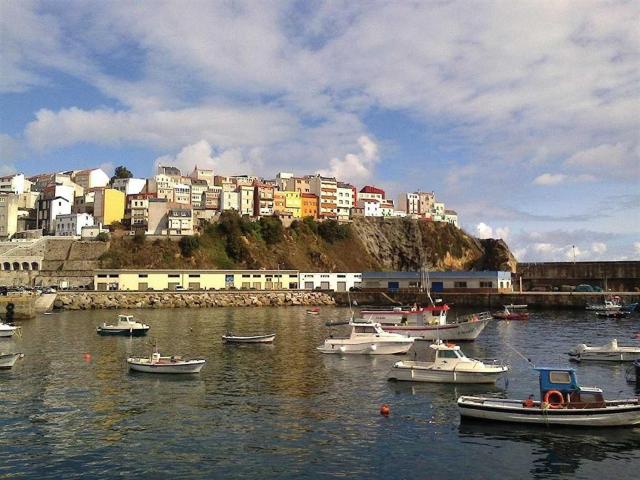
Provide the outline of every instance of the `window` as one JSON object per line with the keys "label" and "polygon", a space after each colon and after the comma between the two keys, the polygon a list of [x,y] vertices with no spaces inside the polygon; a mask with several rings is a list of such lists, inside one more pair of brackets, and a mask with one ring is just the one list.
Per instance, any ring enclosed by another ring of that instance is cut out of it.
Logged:
{"label": "window", "polygon": [[243,273],[242,278],[251,278],[251,275],[249,274],[244,274]]}
{"label": "window", "polygon": [[141,278],[148,278],[148,274],[138,274],[138,277]]}
{"label": "window", "polygon": [[491,281],[480,281],[480,288],[492,288],[492,286],[493,286]]}
{"label": "window", "polygon": [[98,274],[97,277],[100,278],[106,278],[109,276],[105,274]]}
{"label": "window", "polygon": [[262,276],[259,274],[255,274],[254,273],[253,278],[259,278]]}
{"label": "window", "polygon": [[449,350],[442,350],[438,352],[438,357],[441,358],[458,358],[455,351]]}
{"label": "window", "polygon": [[454,282],[454,288],[467,288],[467,282],[465,281],[456,281],[458,282]]}
{"label": "window", "polygon": [[551,371],[549,374],[549,379],[551,383],[558,384],[571,384],[571,377],[569,372],[555,371]]}
{"label": "window", "polygon": [[181,276],[178,274],[169,274],[168,277],[171,278],[178,278]]}
{"label": "window", "polygon": [[189,274],[189,277],[192,278],[199,278],[200,276],[200,274]]}

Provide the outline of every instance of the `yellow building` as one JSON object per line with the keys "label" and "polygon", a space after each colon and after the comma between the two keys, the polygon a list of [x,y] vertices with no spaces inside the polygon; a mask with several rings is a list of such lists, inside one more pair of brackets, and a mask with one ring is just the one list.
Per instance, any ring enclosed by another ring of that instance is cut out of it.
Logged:
{"label": "yellow building", "polygon": [[247,290],[251,289],[258,290],[299,289],[299,272],[295,270],[143,270],[123,269],[121,270],[96,270],[94,277],[94,289],[98,291],[115,290],[141,291],[188,290],[217,290],[232,289]]}
{"label": "yellow building", "polygon": [[100,188],[95,190],[94,205],[94,214],[95,222],[104,225],[109,225],[116,221],[123,221],[125,210],[125,194],[117,190],[108,188]]}
{"label": "yellow building", "polygon": [[301,218],[301,195],[299,191],[284,191],[285,197],[285,206],[287,210],[291,212],[292,216],[295,218]]}

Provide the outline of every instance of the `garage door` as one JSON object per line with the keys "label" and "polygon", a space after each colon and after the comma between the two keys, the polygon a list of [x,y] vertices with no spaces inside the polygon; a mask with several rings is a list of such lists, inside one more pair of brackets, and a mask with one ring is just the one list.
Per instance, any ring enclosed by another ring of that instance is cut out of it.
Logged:
{"label": "garage door", "polygon": [[321,282],[321,289],[325,290],[329,290],[330,288],[330,283],[328,282]]}
{"label": "garage door", "polygon": [[337,290],[338,292],[342,292],[346,291],[346,282],[337,282]]}
{"label": "garage door", "polygon": [[308,290],[313,290],[314,286],[314,284],[311,280],[311,282],[306,282],[304,283],[305,287],[304,288]]}
{"label": "garage door", "polygon": [[148,283],[139,283],[138,286],[138,290],[141,291],[147,291],[148,289]]}

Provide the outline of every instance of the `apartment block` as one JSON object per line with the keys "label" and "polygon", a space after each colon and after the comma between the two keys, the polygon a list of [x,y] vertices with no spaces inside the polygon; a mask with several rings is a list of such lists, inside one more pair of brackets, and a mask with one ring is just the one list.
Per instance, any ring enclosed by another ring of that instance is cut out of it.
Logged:
{"label": "apartment block", "polygon": [[110,180],[109,176],[101,169],[97,168],[98,169],[88,169],[71,172],[71,180],[85,189],[98,188],[107,186]]}
{"label": "apartment block", "polygon": [[0,238],[6,239],[15,234],[18,230],[18,213],[19,195],[14,193],[4,192],[0,192]]}
{"label": "apartment block", "polygon": [[333,218],[334,220],[337,216],[337,180],[332,177],[326,177],[316,174],[318,175],[305,177],[309,182],[312,193],[316,194],[319,198],[319,210],[318,214],[321,219]]}
{"label": "apartment block", "polygon": [[124,219],[125,209],[125,194],[119,191],[111,188],[99,188],[95,190],[94,207],[94,215],[95,223],[99,223],[106,226],[114,222],[120,222]]}
{"label": "apartment block", "polygon": [[301,193],[301,217],[303,218],[310,217],[317,220],[318,216],[319,200],[317,195],[310,193]]}
{"label": "apartment block", "polygon": [[55,220],[55,236],[81,236],[82,228],[94,225],[94,219],[92,215],[85,213],[77,214],[79,213],[70,213],[72,214],[58,215]]}
{"label": "apartment block", "polygon": [[254,192],[254,216],[258,217],[261,216],[270,216],[274,214],[274,186],[263,184],[256,184]]}
{"label": "apartment block", "polygon": [[253,216],[254,212],[254,197],[255,187],[252,185],[238,185],[238,191],[239,211],[240,215]]}

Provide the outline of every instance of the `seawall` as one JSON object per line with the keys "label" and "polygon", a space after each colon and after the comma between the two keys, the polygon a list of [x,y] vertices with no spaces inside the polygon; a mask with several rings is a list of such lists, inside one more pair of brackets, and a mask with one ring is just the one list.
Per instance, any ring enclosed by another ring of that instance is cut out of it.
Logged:
{"label": "seawall", "polygon": [[[486,309],[501,309],[504,304],[526,304],[533,309],[570,309],[583,310],[587,304],[600,303],[612,293],[542,292],[504,293],[439,293],[431,296],[440,298],[448,304],[469,307],[478,307]],[[426,293],[355,292],[348,293],[336,291],[333,295],[337,305],[345,306],[349,304],[349,300],[356,301],[358,305],[395,305],[400,304],[409,305],[415,303],[424,305],[429,303],[429,299]],[[619,295],[625,303],[640,302],[640,293],[615,293],[612,295]]]}
{"label": "seawall", "polygon": [[263,306],[325,305],[334,305],[334,299],[326,293],[322,292],[303,291],[231,292],[118,292],[59,292],[54,303],[55,308],[70,310],[116,309],[143,308],[189,308]]}

